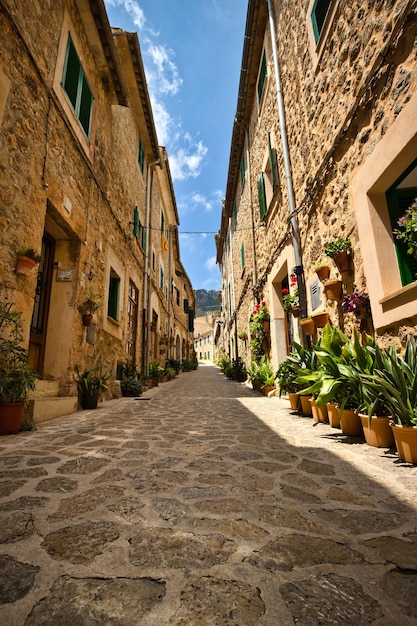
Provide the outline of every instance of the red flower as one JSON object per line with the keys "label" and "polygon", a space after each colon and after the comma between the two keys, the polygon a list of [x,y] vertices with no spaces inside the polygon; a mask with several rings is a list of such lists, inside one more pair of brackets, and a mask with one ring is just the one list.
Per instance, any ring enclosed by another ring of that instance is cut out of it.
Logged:
{"label": "red flower", "polygon": [[287,295],[289,294],[289,290],[287,288],[283,288],[282,291],[282,295]]}

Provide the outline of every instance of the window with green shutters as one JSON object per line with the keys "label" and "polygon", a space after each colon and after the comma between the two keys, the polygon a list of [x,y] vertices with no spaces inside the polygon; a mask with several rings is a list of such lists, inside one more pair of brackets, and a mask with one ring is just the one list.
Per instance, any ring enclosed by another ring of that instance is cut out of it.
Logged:
{"label": "window with green shutters", "polygon": [[268,143],[269,161],[271,174],[272,184],[275,188],[279,184],[279,180],[277,164],[276,151],[272,146],[271,139],[271,135],[272,134],[268,133]]}
{"label": "window with green shutters", "polygon": [[257,87],[258,101],[259,106],[261,104],[262,98],[265,82],[267,75],[267,65],[266,54],[264,50],[262,58]]}
{"label": "window with green shutters", "polygon": [[237,217],[238,209],[237,201],[235,199],[233,210],[233,221],[236,226],[237,221]]}
{"label": "window with green shutters", "polygon": [[[398,221],[404,214],[407,209],[412,203],[417,196],[417,188],[397,189],[389,190],[386,195],[392,230],[398,228]],[[417,273],[417,260],[412,256],[407,253],[407,245],[404,241],[396,239],[394,234],[394,241],[398,264],[402,285],[404,286],[415,281]]]}
{"label": "window with green shutters", "polygon": [[119,304],[120,278],[112,268],[110,274],[109,284],[108,301],[108,309],[107,313],[109,317],[116,321],[118,320]]}
{"label": "window with green shutters", "polygon": [[71,105],[75,115],[79,122],[87,138],[90,138],[92,112],[93,104],[93,95],[84,72],[73,42],[69,34],[68,39],[62,81],[62,86]]}
{"label": "window with green shutters", "polygon": [[325,20],[331,4],[332,0],[315,0],[311,13],[311,17],[314,35],[316,44],[319,40],[324,26]]}
{"label": "window with green shutters", "polygon": [[144,172],[144,164],[145,156],[143,144],[141,138],[139,138],[138,149],[138,162],[142,175]]}
{"label": "window with green shutters", "polygon": [[137,206],[135,206],[134,209],[133,228],[134,235],[138,240],[139,236],[140,225],[139,216],[139,211]]}
{"label": "window with green shutters", "polygon": [[244,241],[241,246],[241,264],[243,270],[245,267],[245,250]]}
{"label": "window with green shutters", "polygon": [[262,171],[259,177],[257,182],[258,192],[258,200],[259,204],[260,216],[261,222],[265,218],[267,211],[267,207],[266,196],[265,185],[264,174]]}
{"label": "window with green shutters", "polygon": [[164,287],[164,271],[162,267],[160,267],[160,287],[163,291]]}
{"label": "window with green shutters", "polygon": [[242,186],[244,185],[246,174],[246,157],[244,153],[241,160],[240,169],[240,181]]}

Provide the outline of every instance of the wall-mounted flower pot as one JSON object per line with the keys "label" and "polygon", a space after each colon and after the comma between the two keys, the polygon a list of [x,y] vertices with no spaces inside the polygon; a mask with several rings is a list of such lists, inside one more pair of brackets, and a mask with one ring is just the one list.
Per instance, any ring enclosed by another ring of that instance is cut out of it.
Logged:
{"label": "wall-mounted flower pot", "polygon": [[321,282],[322,281],[328,279],[330,275],[330,267],[328,266],[322,266],[315,269],[317,275]]}
{"label": "wall-mounted flower pot", "polygon": [[93,318],[93,315],[83,314],[82,317],[83,325],[86,326],[90,326],[92,322]]}
{"label": "wall-mounted flower pot", "polygon": [[261,324],[263,324],[263,330],[267,333],[269,333],[270,329],[270,323],[269,321],[265,321]]}
{"label": "wall-mounted flower pot", "polygon": [[329,316],[327,312],[323,312],[315,315],[311,315],[314,322],[316,328],[322,328],[327,324],[329,320]]}
{"label": "wall-mounted flower pot", "polygon": [[300,306],[298,305],[291,307],[291,312],[294,318],[296,318],[300,317],[301,311]]}
{"label": "wall-mounted flower pot", "polygon": [[37,262],[30,257],[22,256],[18,256],[16,263],[16,274],[23,276],[28,275],[37,264]]}
{"label": "wall-mounted flower pot", "polygon": [[315,324],[313,319],[311,318],[303,318],[305,319],[301,319],[300,323],[304,332],[308,335],[313,335],[315,331]]}
{"label": "wall-mounted flower pot", "polygon": [[328,300],[340,300],[342,297],[342,281],[338,280],[332,280],[325,282],[323,286],[326,296]]}
{"label": "wall-mounted flower pot", "polygon": [[351,264],[352,258],[351,253],[346,251],[342,251],[332,256],[332,258],[340,272],[350,271],[352,263]]}

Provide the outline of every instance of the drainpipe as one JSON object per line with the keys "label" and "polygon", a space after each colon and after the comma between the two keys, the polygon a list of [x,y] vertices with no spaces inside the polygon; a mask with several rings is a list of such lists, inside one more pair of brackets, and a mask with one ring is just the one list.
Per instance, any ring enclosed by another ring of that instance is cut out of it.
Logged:
{"label": "drainpipe", "polygon": [[289,153],[287,132],[285,118],[285,110],[281,83],[277,50],[275,26],[275,18],[272,4],[272,0],[267,0],[269,16],[270,33],[271,37],[275,79],[277,96],[278,113],[286,180],[288,198],[290,213],[290,221],[295,262],[296,266],[294,270],[296,274],[300,305],[301,315],[306,317],[307,311],[306,291],[304,273],[302,263],[299,233],[297,220],[295,212],[296,208]]}
{"label": "drainpipe", "polygon": [[[149,268],[150,262],[150,224],[151,202],[152,168],[157,165],[161,165],[161,158],[147,165],[146,200],[145,237],[145,244],[146,248],[144,281],[143,302],[143,352],[142,356],[143,370],[146,375],[149,373],[149,367],[150,345],[149,337],[151,318],[151,293],[150,272]],[[147,320],[146,318],[147,311]]]}
{"label": "drainpipe", "polygon": [[230,257],[231,269],[232,289],[233,309],[235,316],[235,343],[234,341],[235,347],[234,346],[235,359],[238,356],[237,351],[237,325],[236,308],[235,285],[234,269],[233,246],[232,219],[230,217],[229,220],[230,246]]}

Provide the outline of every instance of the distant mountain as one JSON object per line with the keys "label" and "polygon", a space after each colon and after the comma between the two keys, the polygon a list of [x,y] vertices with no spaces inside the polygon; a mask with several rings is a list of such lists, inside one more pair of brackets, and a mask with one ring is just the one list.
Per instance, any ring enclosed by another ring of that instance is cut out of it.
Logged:
{"label": "distant mountain", "polygon": [[220,310],[220,306],[219,297],[220,292],[215,290],[208,291],[203,289],[198,289],[200,290],[196,290],[196,317],[200,317],[205,315],[209,313],[214,313]]}

